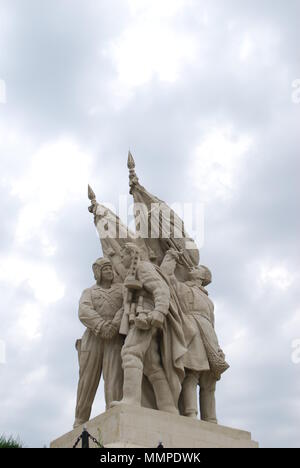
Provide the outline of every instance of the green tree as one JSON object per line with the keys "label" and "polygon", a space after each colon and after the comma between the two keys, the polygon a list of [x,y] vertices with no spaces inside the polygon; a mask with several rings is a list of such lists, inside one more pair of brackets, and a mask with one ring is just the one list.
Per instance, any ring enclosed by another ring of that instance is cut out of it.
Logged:
{"label": "green tree", "polygon": [[23,448],[22,443],[19,439],[16,439],[11,436],[7,438],[6,436],[2,435],[0,437],[0,448]]}

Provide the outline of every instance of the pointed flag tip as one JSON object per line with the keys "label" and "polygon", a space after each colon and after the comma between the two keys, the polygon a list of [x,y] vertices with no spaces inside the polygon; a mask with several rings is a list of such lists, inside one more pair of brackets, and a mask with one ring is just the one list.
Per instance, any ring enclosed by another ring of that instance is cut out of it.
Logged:
{"label": "pointed flag tip", "polygon": [[133,157],[129,149],[128,154],[128,159],[127,163],[128,169],[134,169],[135,167],[135,162]]}
{"label": "pointed flag tip", "polygon": [[90,185],[88,183],[88,198],[91,200],[96,199],[96,196]]}

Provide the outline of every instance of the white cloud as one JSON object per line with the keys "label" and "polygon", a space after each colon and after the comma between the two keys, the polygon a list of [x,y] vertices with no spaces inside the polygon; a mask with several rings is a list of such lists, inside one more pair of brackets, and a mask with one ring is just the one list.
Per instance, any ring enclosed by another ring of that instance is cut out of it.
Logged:
{"label": "white cloud", "polygon": [[44,381],[47,375],[47,366],[43,365],[35,369],[26,375],[22,382],[23,385],[28,386],[39,384]]}
{"label": "white cloud", "polygon": [[8,255],[8,256],[0,258],[0,281],[5,285],[17,287],[25,283],[32,291],[36,300],[41,304],[46,305],[57,302],[59,300],[64,296],[65,286],[58,278],[56,273],[53,267],[37,263],[34,262],[15,255]]}
{"label": "white cloud", "polygon": [[224,344],[223,349],[225,353],[228,358],[229,363],[233,362],[237,363],[243,361],[247,355],[249,350],[245,344],[249,342],[249,333],[246,327],[241,328],[237,328],[237,325],[233,325],[230,330],[232,334],[230,338],[230,341]]}
{"label": "white cloud", "polygon": [[278,52],[278,48],[281,40],[279,31],[269,25],[267,27],[265,24],[262,26],[258,26],[247,29],[240,34],[240,39],[238,53],[241,62],[252,62],[266,66],[270,65],[275,62]]}
{"label": "white cloud", "polygon": [[[38,365],[33,369],[29,371],[26,369],[27,372],[22,371],[18,377],[18,381],[15,385],[11,387],[9,392],[2,393],[1,396],[5,403],[6,413],[3,412],[3,422],[6,418],[9,421],[11,414],[22,414],[23,411],[34,402],[39,394],[45,390],[46,379],[48,372],[48,367],[43,363],[42,365]],[[34,418],[34,413],[30,415]],[[48,387],[50,384],[46,383]]]}
{"label": "white cloud", "polygon": [[292,87],[294,90],[292,93],[292,102],[295,104],[299,104],[300,102],[300,78],[296,79],[292,82]]}
{"label": "white cloud", "polygon": [[42,319],[41,309],[38,304],[34,303],[26,303],[22,308],[20,313],[19,318],[16,324],[16,329],[18,330],[21,337],[30,340],[41,338],[42,334],[41,333],[41,317]]}
{"label": "white cloud", "polygon": [[184,0],[127,0],[131,11],[134,16],[140,15],[142,17],[151,19],[155,20],[158,16],[161,18],[168,18],[173,16],[179,12],[183,7],[188,5],[191,2]]}
{"label": "white cloud", "polygon": [[265,264],[260,267],[260,274],[259,278],[263,286],[271,286],[283,290],[287,290],[292,284],[294,280],[294,276],[285,266],[281,265],[269,265]]}
{"label": "white cloud", "polygon": [[6,114],[7,108],[2,108],[4,118],[2,120],[0,115],[0,131],[1,153],[1,162],[4,164],[0,174],[0,183],[7,194],[11,189],[12,179],[18,177],[18,173],[22,170],[25,161],[31,156],[33,136],[27,133],[18,122],[12,122],[6,118]]}
{"label": "white cloud", "polygon": [[283,325],[283,329],[284,335],[290,339],[296,338],[300,338],[300,308],[299,308],[293,312],[291,310],[292,314],[291,315],[287,315],[285,324]]}
{"label": "white cloud", "polygon": [[0,364],[5,364],[6,362],[6,345],[5,340],[4,342],[1,338],[0,340]]}
{"label": "white cloud", "polygon": [[210,131],[204,136],[202,141],[196,148],[190,164],[190,169],[189,174],[195,187],[199,189],[203,200],[208,200],[218,198],[226,198],[232,195],[232,194],[238,186],[238,177],[247,152],[252,144],[251,138],[247,135],[241,135],[235,136],[231,126],[225,126],[227,127],[215,128]]}
{"label": "white cloud", "polygon": [[68,138],[62,138],[57,141],[45,144],[33,155],[28,170],[21,177],[11,180],[12,194],[18,196],[23,205],[18,218],[16,233],[16,242],[21,245],[33,238],[38,238],[46,256],[54,254],[56,246],[48,237],[47,228],[48,223],[55,221],[55,217],[59,211],[69,203],[77,201],[82,196],[83,188],[87,186],[91,172],[91,156],[80,148],[75,142]]}
{"label": "white cloud", "polygon": [[242,41],[240,48],[240,58],[242,61],[246,61],[252,54],[255,49],[255,44],[252,38],[247,34],[246,34]]}
{"label": "white cloud", "polygon": [[240,22],[241,21],[231,20],[227,21],[227,28],[230,33],[230,38],[232,38],[231,46],[229,52],[236,59],[241,63],[235,68],[239,71],[239,66],[250,65],[257,66],[274,64],[278,56],[279,47],[282,40],[280,29],[276,25],[275,23],[262,21],[257,22],[253,22],[247,18],[246,21]]}
{"label": "white cloud", "polygon": [[[292,343],[299,338],[298,276],[293,268],[298,241],[293,200],[297,199],[296,154],[298,109],[289,102],[291,92],[296,103],[297,90],[290,87],[293,79],[299,77],[296,48],[298,34],[299,2],[228,2],[196,0],[143,0],[86,2],[84,12],[77,2],[51,1],[36,15],[35,0],[28,0],[26,9],[21,2],[0,2],[1,77],[7,81],[8,105],[0,105],[1,170],[0,175],[3,230],[0,258],[0,277],[3,295],[1,339],[5,340],[10,365],[0,366],[5,383],[1,388],[1,417],[8,433],[17,434],[30,446],[41,445],[71,429],[73,421],[78,368],[73,339],[82,328],[75,311],[80,284],[71,280],[69,293],[62,298],[66,266],[79,267],[75,240],[70,238],[70,248],[64,251],[64,262],[54,254],[59,248],[59,236],[68,222],[68,207],[79,216],[71,221],[84,246],[79,255],[92,259],[99,248],[99,240],[89,243],[90,217],[85,234],[80,209],[86,210],[86,182],[90,182],[100,198],[117,197],[120,171],[121,153],[130,141],[142,157],[138,165],[147,188],[166,193],[169,199],[178,200],[178,194],[191,191],[191,181],[211,203],[207,212],[208,229],[205,256],[215,275],[212,298],[216,297],[216,330],[231,367],[218,384],[217,404],[221,422],[251,431],[262,446],[297,445],[298,410],[297,399],[299,367],[291,364]],[[108,156],[94,176],[87,161],[86,140],[99,155],[100,146]],[[221,126],[211,127],[196,144],[188,162],[183,151],[199,137],[198,120],[207,131],[212,115],[222,116]],[[95,416],[105,409],[102,382],[92,410]],[[83,265],[78,279],[84,288],[92,280],[88,264]],[[274,220],[284,220],[284,224],[296,229],[281,229],[273,236]],[[51,331],[62,321],[69,322],[61,337]],[[75,316],[71,321],[59,315],[61,310],[73,309]],[[278,259],[278,235],[284,250],[284,258]],[[190,161],[190,180],[183,178],[183,171]],[[58,137],[68,133],[71,126],[77,139]],[[88,106],[93,117],[83,121],[83,112]],[[274,413],[281,431],[272,431]],[[53,36],[53,30],[60,43],[59,54]],[[237,128],[251,128],[251,136],[246,129],[239,134]],[[216,105],[216,89],[221,87],[221,91]],[[222,204],[232,196],[234,203]],[[216,225],[215,212],[222,221]],[[248,242],[254,228],[256,235]],[[170,184],[174,177],[180,183]],[[138,99],[130,101],[135,92]]]}
{"label": "white cloud", "polygon": [[0,79],[0,104],[5,104],[6,102],[6,84],[4,80],[2,79]]}
{"label": "white cloud", "polygon": [[107,48],[102,50],[103,55],[111,57],[116,67],[118,78],[114,86],[115,93],[126,98],[130,97],[133,89],[148,82],[154,77],[169,83],[173,83],[180,77],[180,73],[186,63],[190,63],[195,59],[198,48],[195,38],[186,31],[182,32],[178,31],[173,23],[174,18],[178,17],[182,8],[189,6],[181,0],[149,1],[141,1],[131,0],[129,3],[131,8],[132,20],[126,29],[118,38],[113,40]]}

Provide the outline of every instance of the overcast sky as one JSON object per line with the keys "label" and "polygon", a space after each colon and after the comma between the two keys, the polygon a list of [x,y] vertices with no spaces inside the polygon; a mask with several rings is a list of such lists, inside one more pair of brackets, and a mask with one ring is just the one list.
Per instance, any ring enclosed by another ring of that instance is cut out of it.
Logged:
{"label": "overcast sky", "polygon": [[[264,447],[300,446],[300,354],[293,348],[300,339],[299,270],[299,199],[300,95],[292,85],[300,76],[299,22],[300,0],[76,0],[0,0],[0,143],[1,147],[0,194],[1,227],[0,250],[0,290],[1,298],[0,365],[0,433],[17,436],[29,447],[41,447],[72,428],[79,366],[74,344],[84,330],[77,317],[78,301],[82,290],[93,283],[91,264],[102,253],[88,208],[87,183],[91,183],[99,201],[115,203],[128,192],[127,152],[129,147],[135,158],[141,183],[154,194],[170,203],[204,203],[205,222],[201,261],[213,271],[213,282],[209,288],[211,298],[215,302],[216,324],[220,342],[231,366],[218,384],[217,395],[218,418],[221,424],[251,431],[252,437]],[[102,386],[94,402],[93,417],[104,410]]]}

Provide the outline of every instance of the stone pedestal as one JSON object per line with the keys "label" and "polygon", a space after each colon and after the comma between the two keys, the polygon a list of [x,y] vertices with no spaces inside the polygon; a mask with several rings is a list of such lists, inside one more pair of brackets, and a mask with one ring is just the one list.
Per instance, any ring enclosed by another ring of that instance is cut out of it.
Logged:
{"label": "stone pedestal", "polygon": [[[89,421],[85,425],[89,433],[98,440],[101,439],[103,445],[107,448],[156,448],[161,441],[165,448],[258,448],[258,443],[252,440],[249,432],[244,431],[191,419],[185,417],[154,410],[123,405],[111,409]],[[51,442],[51,448],[72,448],[83,428],[82,425]],[[94,443],[90,440],[90,448],[95,447]],[[80,442],[78,447],[82,447]]]}

